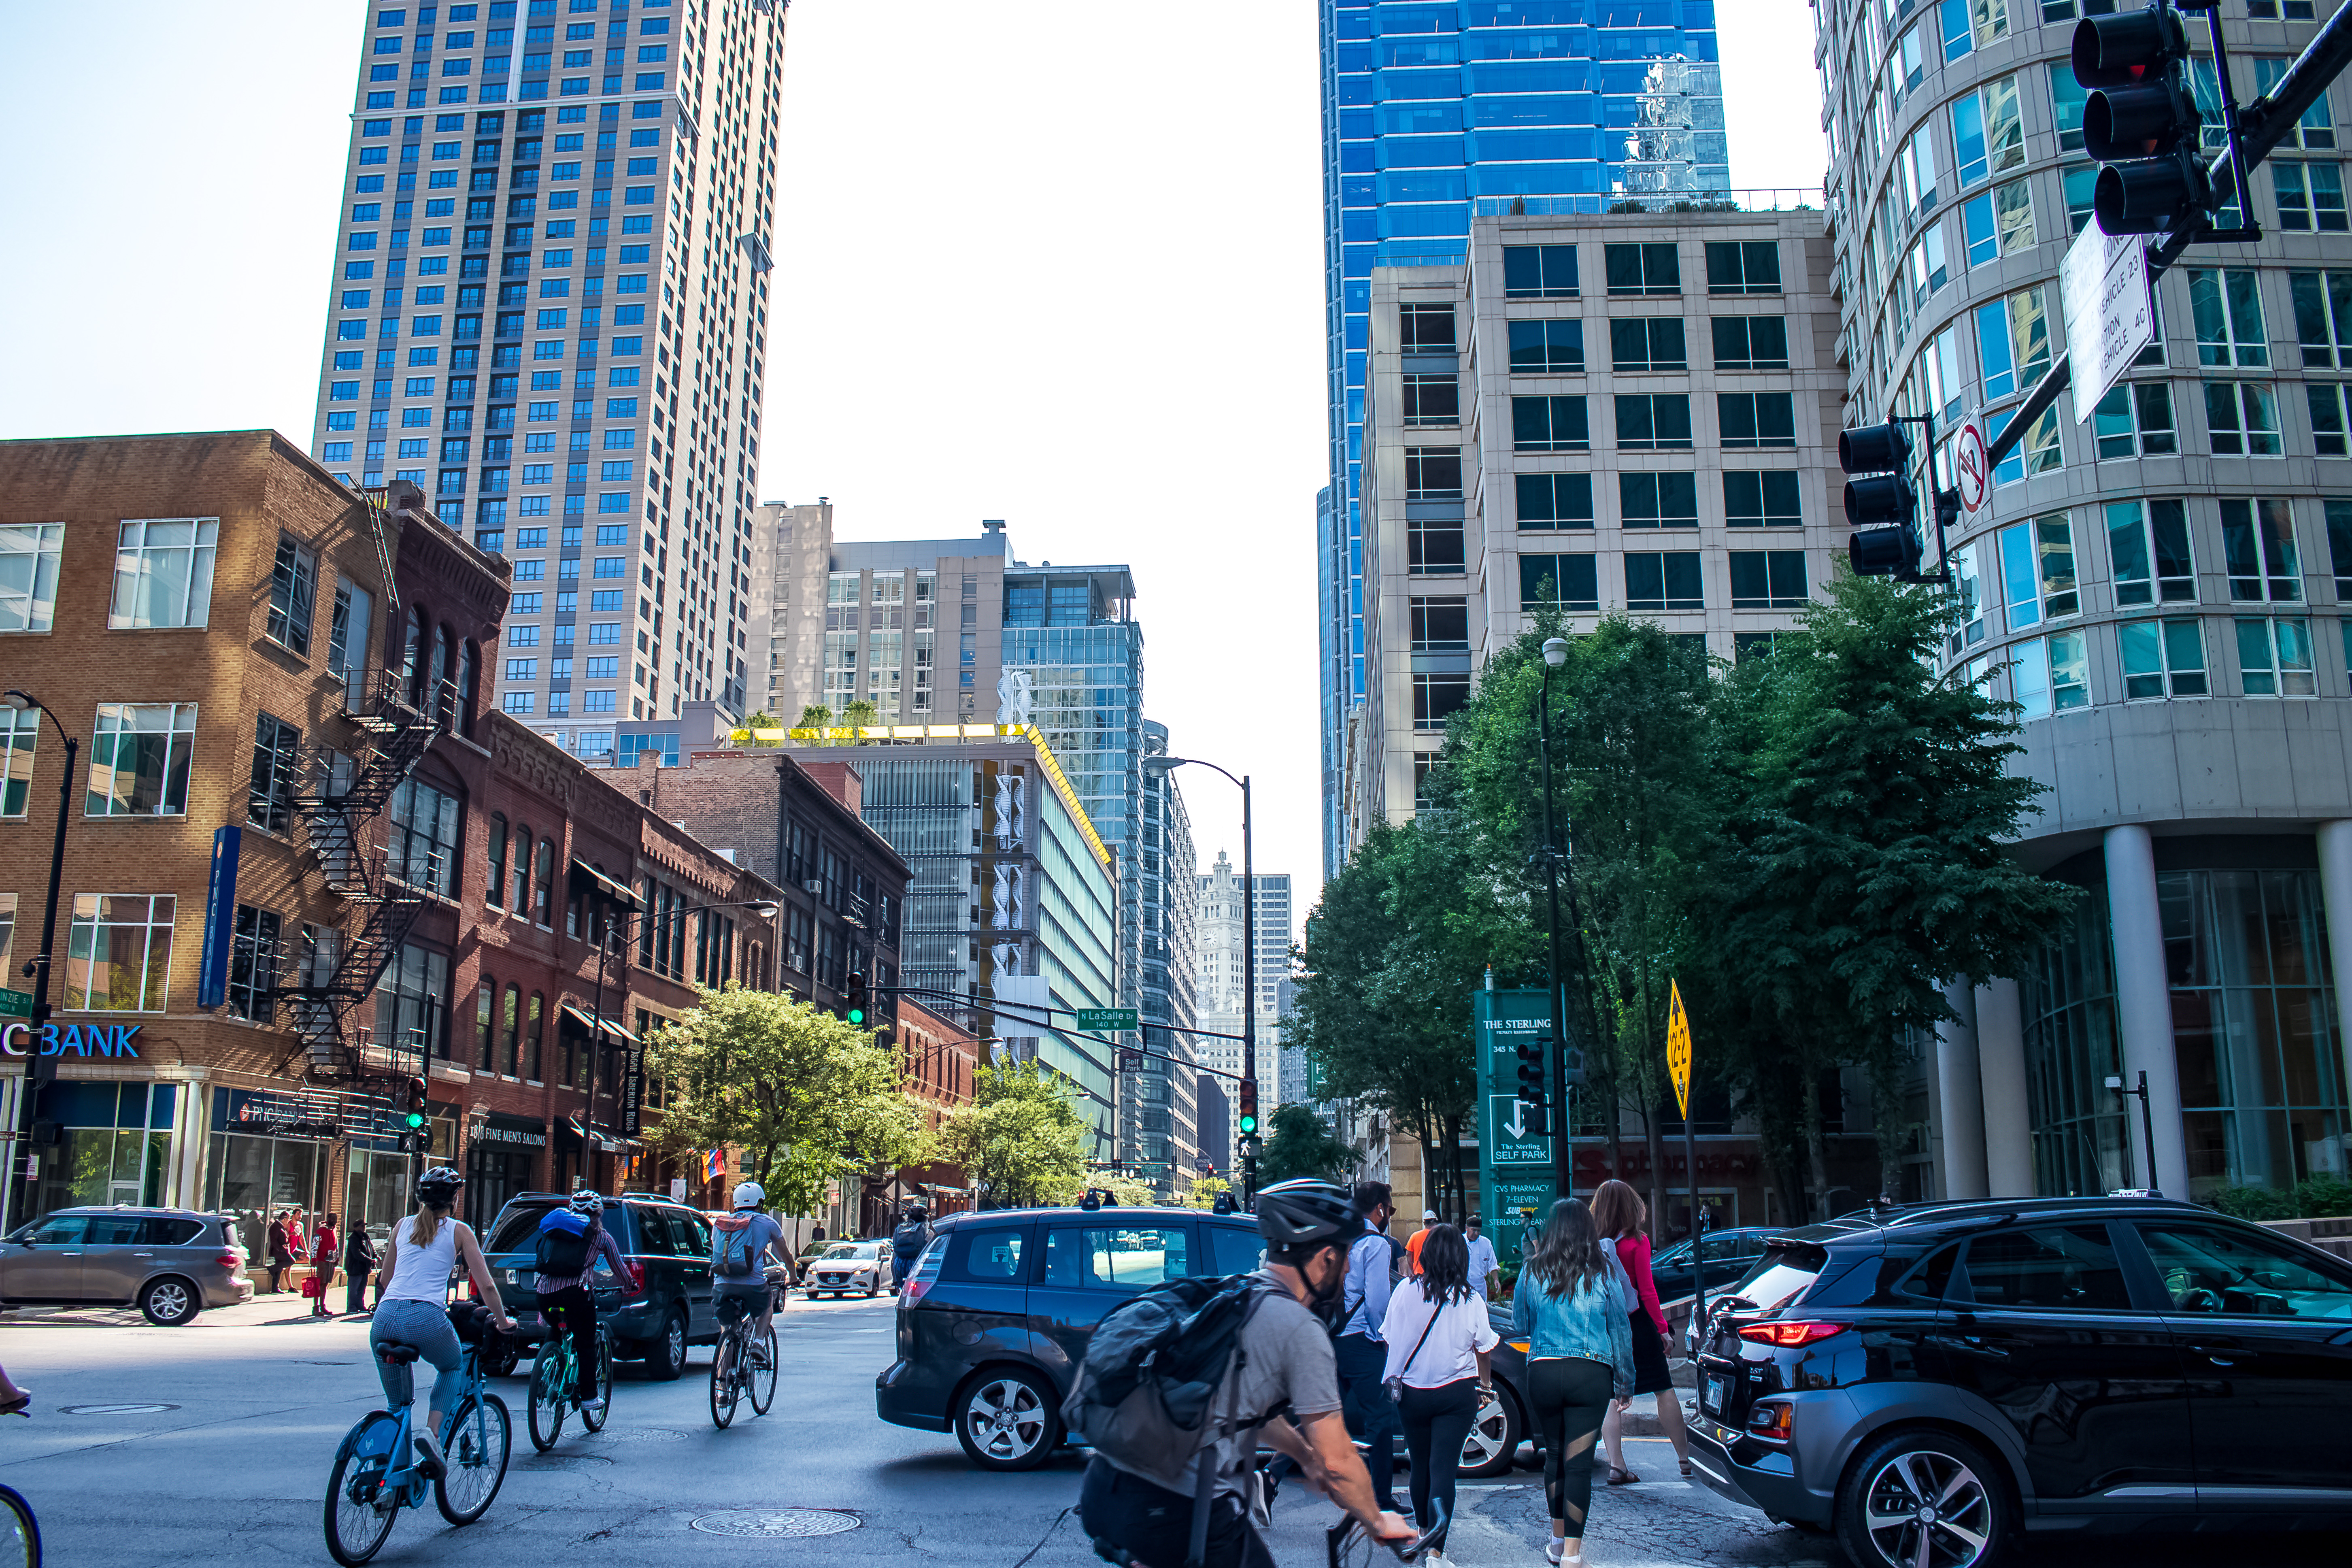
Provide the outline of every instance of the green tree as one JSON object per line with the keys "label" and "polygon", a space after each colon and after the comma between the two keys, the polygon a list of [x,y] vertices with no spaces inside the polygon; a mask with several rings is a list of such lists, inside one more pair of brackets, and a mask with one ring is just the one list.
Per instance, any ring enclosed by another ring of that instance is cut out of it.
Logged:
{"label": "green tree", "polygon": [[751,748],[772,747],[780,745],[781,742],[761,740],[757,731],[776,730],[781,726],[773,715],[763,710],[750,715],[740,728],[730,737],[740,745]]}
{"label": "green tree", "polygon": [[[1334,1136],[1325,1119],[1307,1104],[1295,1102],[1276,1107],[1269,1120],[1269,1135],[1260,1161],[1259,1180],[1262,1185],[1305,1177],[1338,1181],[1362,1161],[1360,1152]],[[1219,1181],[1217,1189],[1223,1190],[1226,1184]],[[1208,1207],[1208,1199],[1197,1205]]]}
{"label": "green tree", "polygon": [[1218,1195],[1232,1192],[1231,1184],[1223,1178],[1212,1176],[1195,1177],[1192,1189],[1183,1201],[1186,1206],[1205,1210],[1213,1208]]}
{"label": "green tree", "polygon": [[940,1157],[962,1168],[992,1207],[1024,1206],[1066,1203],[1087,1185],[1083,1124],[1075,1108],[1075,1092],[1065,1079],[1031,1060],[981,1067],[975,1074],[975,1104],[954,1112],[940,1128]]}
{"label": "green tree", "polygon": [[831,726],[834,716],[831,708],[823,704],[805,704],[795,728],[814,730],[823,731]]}
{"label": "green tree", "polygon": [[1157,1201],[1156,1193],[1150,1184],[1136,1177],[1114,1174],[1097,1179],[1093,1184],[1108,1194],[1111,1203],[1120,1206],[1153,1206]]}
{"label": "green tree", "polygon": [[878,713],[876,704],[867,700],[858,699],[845,705],[840,715],[844,732],[836,738],[845,738],[856,744],[868,743],[863,731],[874,724]]}
{"label": "green tree", "polygon": [[673,1095],[652,1140],[673,1155],[716,1147],[738,1147],[749,1156],[752,1175],[787,1213],[813,1213],[828,1184],[873,1165],[893,1166],[922,1162],[929,1151],[919,1102],[908,1092],[894,1053],[876,1047],[871,1031],[854,1028],[824,1009],[783,995],[731,985],[722,991],[698,989],[698,1003],[648,1039],[648,1069],[670,1081]]}

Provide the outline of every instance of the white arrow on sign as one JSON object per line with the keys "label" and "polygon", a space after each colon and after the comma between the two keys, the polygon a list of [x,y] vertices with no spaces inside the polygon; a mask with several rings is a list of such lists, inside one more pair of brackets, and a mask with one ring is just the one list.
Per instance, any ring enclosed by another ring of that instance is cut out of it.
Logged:
{"label": "white arrow on sign", "polygon": [[1511,1100],[1510,1119],[1503,1124],[1515,1139],[1523,1139],[1526,1135],[1524,1118],[1524,1102],[1515,1099]]}

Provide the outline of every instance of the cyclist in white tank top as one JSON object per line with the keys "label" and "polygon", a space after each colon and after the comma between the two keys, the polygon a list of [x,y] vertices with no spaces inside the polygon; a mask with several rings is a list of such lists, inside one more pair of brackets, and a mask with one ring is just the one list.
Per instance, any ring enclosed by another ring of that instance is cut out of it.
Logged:
{"label": "cyclist in white tank top", "polygon": [[[417,1213],[394,1223],[383,1268],[384,1281],[371,1327],[371,1347],[390,1344],[414,1347],[436,1370],[425,1426],[413,1437],[421,1467],[428,1476],[438,1476],[445,1467],[437,1435],[460,1390],[462,1348],[446,1312],[449,1277],[462,1259],[479,1300],[488,1305],[500,1331],[511,1330],[494,1277],[469,1226],[450,1216],[465,1178],[450,1168],[437,1167],[425,1172],[417,1183]],[[390,1409],[414,1401],[411,1369],[379,1359],[376,1363]]]}

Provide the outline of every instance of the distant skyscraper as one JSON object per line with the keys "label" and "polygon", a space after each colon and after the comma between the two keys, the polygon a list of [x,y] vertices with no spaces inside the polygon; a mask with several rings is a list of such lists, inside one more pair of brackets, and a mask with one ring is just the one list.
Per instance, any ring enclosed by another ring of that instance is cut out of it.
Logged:
{"label": "distant skyscraper", "polygon": [[1345,858],[1339,803],[1348,715],[1365,695],[1360,475],[1372,267],[1459,262],[1465,257],[1472,212],[1598,212],[1621,193],[1720,190],[1728,184],[1712,0],[1469,0],[1466,4],[1381,5],[1320,0],[1330,488],[1318,499],[1326,875]]}
{"label": "distant skyscraper", "polygon": [[[1212,869],[1199,875],[1199,994],[1200,1028],[1223,1036],[1240,1036],[1244,1031],[1245,940],[1244,882],[1226,854],[1221,850]],[[1269,1115],[1285,1095],[1280,1062],[1279,999],[1289,973],[1291,882],[1287,874],[1260,874],[1255,878],[1257,1076],[1262,1116]],[[1244,1046],[1238,1038],[1202,1038],[1195,1045],[1200,1065],[1236,1076],[1245,1069]],[[1229,1138],[1237,1139],[1238,1098],[1228,1095]],[[1204,1148],[1213,1142],[1205,1130],[1201,1136]]]}
{"label": "distant skyscraper", "polygon": [[504,710],[579,752],[610,751],[616,725],[677,715],[681,702],[709,700],[740,715],[747,696],[750,533],[761,416],[785,6],[773,0],[720,0],[693,8],[654,0],[488,1],[374,8],[365,33],[312,449],[332,471],[362,487],[404,478],[427,489],[437,514],[516,568],[502,648],[479,652]]}

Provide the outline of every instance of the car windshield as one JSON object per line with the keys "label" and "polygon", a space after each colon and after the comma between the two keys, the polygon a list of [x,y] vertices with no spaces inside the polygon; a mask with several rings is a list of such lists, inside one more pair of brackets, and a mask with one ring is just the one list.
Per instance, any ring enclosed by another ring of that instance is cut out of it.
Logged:
{"label": "car windshield", "polygon": [[1749,1302],[1759,1310],[1771,1311],[1795,1303],[1819,1277],[1820,1268],[1827,1261],[1824,1254],[1813,1249],[1801,1250],[1773,1246],[1753,1271],[1731,1290],[1730,1294]]}
{"label": "car windshield", "polygon": [[529,1247],[542,1217],[551,1210],[561,1205],[553,1202],[532,1205],[512,1205],[499,1216],[484,1251],[494,1254],[523,1250]]}
{"label": "car windshield", "polygon": [[824,1260],[854,1260],[872,1258],[876,1255],[874,1243],[843,1243],[832,1246],[822,1255]]}

